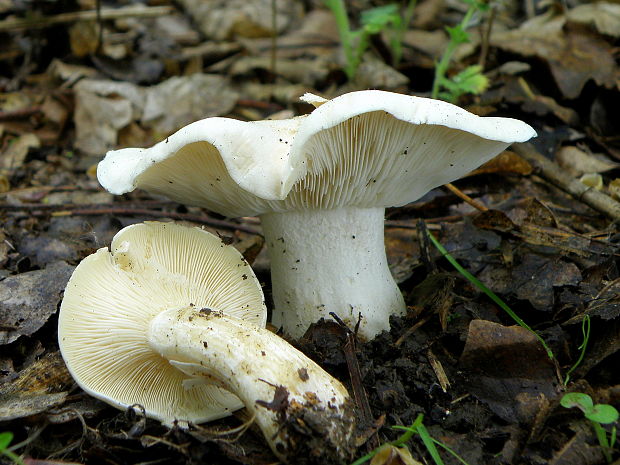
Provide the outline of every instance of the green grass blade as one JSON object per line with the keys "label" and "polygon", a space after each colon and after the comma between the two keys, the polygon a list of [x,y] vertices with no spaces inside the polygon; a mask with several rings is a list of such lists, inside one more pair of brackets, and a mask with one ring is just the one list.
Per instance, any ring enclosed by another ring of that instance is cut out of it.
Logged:
{"label": "green grass blade", "polygon": [[581,363],[585,355],[586,348],[589,341],[591,324],[589,315],[585,315],[582,321],[582,325],[583,343],[579,346],[580,354],[577,360],[571,368],[567,372],[564,381],[564,385],[566,386],[570,379],[570,375]]}
{"label": "green grass blade", "polygon": [[9,445],[13,439],[13,434],[14,433],[6,431],[8,432],[4,432],[0,433],[0,451],[2,451],[6,449]]}
{"label": "green grass blade", "polygon": [[430,435],[428,431],[424,425],[420,424],[417,429],[417,431],[426,448],[436,464],[437,465],[444,465],[444,463],[435,445],[434,440]]}
{"label": "green grass blade", "polygon": [[452,264],[455,269],[482,291],[511,317],[518,324],[535,335],[535,336],[544,347],[550,359],[554,359],[553,353],[542,337],[521,319],[505,302],[473,275],[466,270],[454,259],[434,236],[431,232],[427,230],[427,234],[429,238],[434,245],[447,260]]}
{"label": "green grass blade", "polygon": [[431,438],[435,444],[439,445],[440,446],[453,456],[461,463],[464,465],[469,465],[464,459],[453,450],[449,447],[441,442],[433,438]]}

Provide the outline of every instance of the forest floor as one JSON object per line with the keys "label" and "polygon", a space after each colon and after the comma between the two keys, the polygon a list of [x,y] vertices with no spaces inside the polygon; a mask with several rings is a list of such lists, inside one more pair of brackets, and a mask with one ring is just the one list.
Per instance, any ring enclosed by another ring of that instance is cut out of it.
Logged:
{"label": "forest floor", "polygon": [[[529,145],[517,145],[450,187],[438,187],[413,204],[387,210],[385,239],[390,268],[406,299],[408,315],[391,318],[391,330],[368,342],[358,341],[337,321],[319,322],[294,344],[355,393],[360,424],[358,448],[351,462],[403,433],[392,426],[411,426],[420,414],[431,437],[453,450],[468,464],[601,464],[620,459],[617,447],[605,450],[581,411],[562,407],[559,401],[567,391],[588,394],[599,404],[620,405],[620,278],[618,263],[620,205],[619,68],[620,4],[602,2],[508,0],[473,15],[468,42],[460,45],[452,57],[449,75],[480,63],[490,85],[476,95],[464,94],[456,102],[473,113],[523,119],[539,132]],[[265,464],[277,462],[254,425],[242,434],[228,433],[246,420],[245,412],[189,430],[171,429],[133,412],[119,411],[87,395],[74,383],[65,366],[57,342],[58,310],[67,281],[78,262],[99,248],[108,246],[114,234],[127,225],[153,219],[200,226],[230,238],[250,258],[270,304],[269,262],[256,218],[227,219],[199,208],[185,206],[139,191],[113,197],[98,184],[94,168],[108,149],[152,145],[188,123],[212,115],[248,120],[291,117],[312,110],[298,98],[307,91],[331,98],[349,91],[372,88],[429,97],[436,64],[449,44],[445,27],[461,22],[470,4],[452,0],[421,1],[402,35],[402,59],[392,66],[391,28],[372,36],[355,77],[348,80],[335,17],[318,1],[249,0],[224,2],[189,0],[105,4],[97,21],[95,0],[13,2],[0,0],[0,432],[13,432],[10,449],[30,464]],[[427,239],[429,230],[458,262],[501,298],[536,334],[518,326],[508,313],[453,267]],[[386,2],[359,0],[346,3],[353,28],[357,28],[362,12]],[[418,434],[406,443],[416,461],[435,463]],[[375,457],[373,465],[412,464],[409,458]],[[441,459],[448,465],[460,462],[440,446]],[[12,461],[0,453],[0,464]]]}

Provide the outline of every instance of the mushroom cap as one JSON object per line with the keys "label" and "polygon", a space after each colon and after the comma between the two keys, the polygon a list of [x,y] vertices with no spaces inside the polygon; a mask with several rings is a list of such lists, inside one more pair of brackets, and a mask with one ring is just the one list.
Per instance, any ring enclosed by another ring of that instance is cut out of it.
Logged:
{"label": "mushroom cap", "polygon": [[149,149],[129,148],[108,152],[104,160],[98,164],[97,173],[100,184],[112,194],[120,194],[132,191],[137,187],[153,193],[158,193],[187,204],[205,207],[229,216],[242,216],[262,207],[265,199],[279,199],[285,197],[282,193],[282,180],[287,178],[291,169],[288,163],[290,147],[298,126],[303,117],[282,120],[246,122],[226,118],[214,117],[191,123]]}
{"label": "mushroom cap", "polygon": [[166,196],[183,203],[202,206],[229,216],[240,216],[303,209],[348,207],[353,206],[362,208],[399,206],[416,200],[431,189],[461,177],[498,154],[513,142],[523,142],[535,136],[535,131],[524,122],[509,118],[479,117],[456,106],[442,101],[375,90],[348,93],[327,102],[311,94],[304,99],[318,107],[309,115],[280,121],[243,122],[221,118],[210,118],[192,124],[149,149],[127,149],[109,152],[98,167],[98,178],[105,188],[116,194],[127,192],[137,187]]}
{"label": "mushroom cap", "polygon": [[260,285],[251,268],[234,247],[225,245],[218,237],[198,228],[186,227],[170,223],[148,222],[129,226],[118,232],[112,241],[111,250],[102,248],[82,261],[77,267],[67,285],[61,306],[58,327],[59,343],[62,355],[72,376],[86,392],[118,408],[127,408],[136,404],[143,406],[148,416],[170,424],[175,420],[199,423],[227,416],[234,410],[242,407],[241,401],[231,393],[213,384],[198,383],[174,367],[149,346],[147,335],[151,319],[163,310],[194,305],[198,308],[209,307],[262,326],[266,324],[266,310]]}

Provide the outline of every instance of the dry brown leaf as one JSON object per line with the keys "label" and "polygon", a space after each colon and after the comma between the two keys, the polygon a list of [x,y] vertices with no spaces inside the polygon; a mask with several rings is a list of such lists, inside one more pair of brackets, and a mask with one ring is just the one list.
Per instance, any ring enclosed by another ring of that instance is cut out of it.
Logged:
{"label": "dry brown leaf", "polygon": [[[318,9],[310,12],[303,17],[300,27],[292,30],[288,33],[276,39],[276,54],[278,58],[296,58],[321,57],[334,60],[333,56],[340,46],[340,40],[334,15],[328,10]],[[247,39],[240,38],[239,42],[247,49],[250,55],[257,56],[271,56],[273,43],[271,38]]]}
{"label": "dry brown leaf", "polygon": [[[312,87],[316,86],[318,82],[323,81],[327,76],[330,70],[330,62],[324,59],[303,59],[277,59],[275,62],[275,68],[276,74],[291,82],[297,83]],[[235,61],[228,72],[233,76],[238,76],[250,73],[257,69],[271,71],[272,65],[272,61],[270,57],[264,56],[249,57],[242,57]]]}
{"label": "dry brown leaf", "polygon": [[481,174],[498,173],[507,173],[525,175],[531,174],[532,170],[532,166],[525,160],[510,150],[506,150],[488,162],[484,164],[479,168],[471,172],[468,176]]}
{"label": "dry brown leaf", "polygon": [[599,33],[612,36],[616,38],[620,37],[620,4],[602,1],[598,1],[591,3],[586,3],[578,6],[568,11],[566,15],[569,20],[573,22],[585,24],[592,24]]}
{"label": "dry brown leaf", "polygon": [[0,169],[13,170],[21,166],[26,158],[30,149],[40,147],[40,140],[36,135],[31,133],[32,134],[25,134],[12,140],[6,149],[0,155]]}
{"label": "dry brown leaf", "polygon": [[41,111],[48,120],[56,124],[60,128],[64,127],[66,121],[69,115],[69,110],[59,101],[55,98],[48,95],[43,102],[41,106]]}
{"label": "dry brown leaf", "polygon": [[84,57],[96,52],[99,45],[99,35],[97,23],[93,21],[79,21],[70,26],[69,33],[70,44],[72,53],[77,57]]}
{"label": "dry brown leaf", "polygon": [[[271,12],[272,0],[180,0],[179,2],[205,36],[217,40],[223,40],[238,37],[269,37],[273,34]],[[275,21],[278,34],[288,30],[301,19],[304,10],[302,2],[298,0],[290,0],[285,2],[280,1],[275,2],[276,10],[276,16]]]}
{"label": "dry brown leaf", "polygon": [[460,359],[460,368],[469,373],[467,390],[487,405],[499,416],[510,423],[522,422],[529,423],[537,413],[530,408],[532,399],[542,396],[549,398],[555,397],[555,370],[543,347],[533,333],[519,326],[506,327],[494,322],[476,319],[471,321],[464,349]]}
{"label": "dry brown leaf", "polygon": [[566,146],[559,149],[555,157],[558,164],[575,176],[587,173],[602,173],[620,167],[620,164],[609,161],[602,160],[587,153],[574,146]]}
{"label": "dry brown leaf", "polygon": [[16,379],[11,382],[3,384],[0,388],[0,422],[30,416],[41,412],[53,406],[62,404],[68,395],[67,389],[74,383],[65,365],[59,352],[50,352],[21,371]]}
{"label": "dry brown leaf", "polygon": [[409,78],[370,53],[364,55],[362,63],[358,67],[354,82],[350,83],[356,89],[364,89],[371,88],[378,89],[393,90],[405,85],[409,82]]}
{"label": "dry brown leaf", "polygon": [[508,31],[496,31],[491,35],[490,42],[492,46],[525,56],[536,56],[544,60],[549,64],[554,78],[563,95],[568,98],[575,98],[579,96],[583,87],[588,80],[594,79],[597,84],[610,88],[617,87],[616,76],[617,70],[612,46],[600,36],[587,29],[570,26],[564,16],[553,17],[550,13],[530,19],[517,29]]}
{"label": "dry brown leaf", "polygon": [[99,155],[104,153],[108,150],[116,147],[118,130],[126,126],[136,118],[136,109],[141,115],[141,107],[143,103],[143,91],[135,85],[128,83],[119,83],[111,81],[98,81],[85,79],[79,82],[75,88],[76,106],[74,116],[74,121],[76,129],[76,136],[75,147],[88,154]]}
{"label": "dry brown leaf", "polygon": [[63,290],[74,268],[64,262],[60,261],[50,265],[43,270],[36,270],[8,277],[0,282],[0,345],[10,343],[23,335],[31,335],[47,322],[48,318],[55,313]]}
{"label": "dry brown leaf", "polygon": [[390,444],[384,444],[370,462],[370,465],[421,465],[421,463],[414,459],[406,446],[400,447],[396,447]]}
{"label": "dry brown leaf", "polygon": [[167,135],[194,121],[208,117],[224,115],[233,108],[238,98],[238,94],[230,88],[228,80],[224,76],[207,74],[195,74],[187,77],[173,77],[155,86],[147,88],[143,114],[141,120],[146,126],[163,135]]}

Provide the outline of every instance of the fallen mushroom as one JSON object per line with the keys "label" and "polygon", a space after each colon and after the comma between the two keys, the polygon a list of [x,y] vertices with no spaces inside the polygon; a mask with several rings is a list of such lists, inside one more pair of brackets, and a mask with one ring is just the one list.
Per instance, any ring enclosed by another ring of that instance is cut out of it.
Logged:
{"label": "fallen mushroom", "polygon": [[389,315],[405,313],[404,300],[389,271],[384,246],[383,228],[385,207],[402,205],[416,200],[433,188],[457,179],[492,158],[514,142],[529,140],[537,133],[528,125],[512,118],[479,117],[446,102],[373,90],[348,93],[329,101],[307,94],[304,99],[317,107],[310,115],[281,121],[242,122],[220,118],[210,118],[191,124],[149,149],[126,149],[109,152],[98,168],[98,179],[109,192],[121,195],[138,187],[187,204],[198,205],[228,216],[260,215],[270,255],[274,304],[273,322],[294,337],[302,336],[310,324],[334,312],[353,327],[361,314],[360,334],[368,339],[389,328]]}
{"label": "fallen mushroom", "polygon": [[276,335],[265,329],[266,311],[260,286],[251,268],[236,249],[203,230],[171,224],[150,222],[126,227],[114,237],[110,250],[103,248],[81,261],[67,284],[60,312],[58,330],[60,349],[69,370],[76,381],[86,392],[120,409],[141,406],[147,415],[168,424],[207,421],[222,417],[243,406],[251,412],[274,453],[284,462],[303,463],[303,457],[313,456],[328,463],[339,462],[350,455],[353,424],[352,404],[345,388],[316,364]]}

